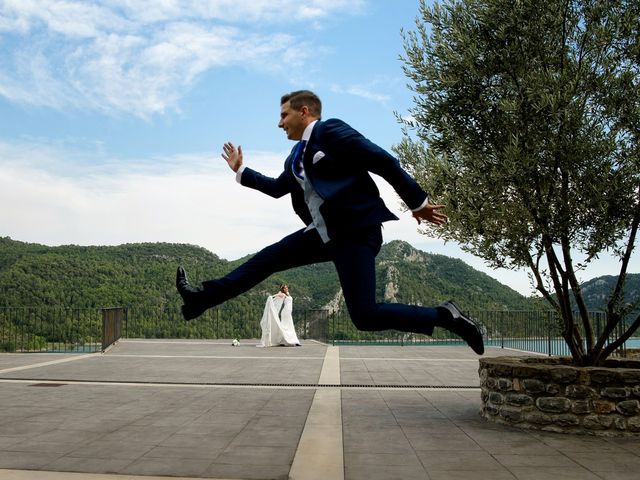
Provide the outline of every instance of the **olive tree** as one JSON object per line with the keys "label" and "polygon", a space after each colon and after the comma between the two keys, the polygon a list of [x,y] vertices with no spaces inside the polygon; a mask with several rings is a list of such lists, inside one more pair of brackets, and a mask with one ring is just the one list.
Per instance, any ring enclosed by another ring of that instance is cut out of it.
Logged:
{"label": "olive tree", "polygon": [[[415,30],[403,32],[404,46],[403,67],[414,95],[408,116],[400,118],[405,135],[395,150],[404,166],[410,170],[436,201],[446,204],[449,221],[443,229],[427,229],[425,233],[456,241],[467,251],[484,259],[492,267],[529,270],[533,287],[553,306],[562,321],[562,333],[577,365],[599,365],[640,326],[640,316],[624,323],[634,299],[624,299],[623,290],[629,261],[633,253],[640,217],[640,161],[638,139],[640,132],[640,3],[636,0],[451,0],[429,6],[421,0]],[[616,256],[619,278],[607,302],[607,324],[598,335],[593,327],[581,290],[579,272],[605,251]],[[613,330],[622,325],[625,331],[613,342],[608,341]]]}

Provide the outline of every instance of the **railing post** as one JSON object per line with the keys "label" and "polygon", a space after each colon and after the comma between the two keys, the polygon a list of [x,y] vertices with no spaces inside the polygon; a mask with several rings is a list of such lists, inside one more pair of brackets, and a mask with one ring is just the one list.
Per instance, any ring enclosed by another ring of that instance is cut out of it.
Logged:
{"label": "railing post", "polygon": [[123,315],[125,309],[121,307],[115,308],[106,308],[102,309],[102,318],[103,322],[102,337],[102,350],[103,352],[110,346],[121,338],[121,327]]}
{"label": "railing post", "polygon": [[552,356],[552,344],[551,340],[552,330],[552,322],[550,318],[549,318],[551,314],[550,311],[547,315],[547,322],[548,346],[548,356]]}

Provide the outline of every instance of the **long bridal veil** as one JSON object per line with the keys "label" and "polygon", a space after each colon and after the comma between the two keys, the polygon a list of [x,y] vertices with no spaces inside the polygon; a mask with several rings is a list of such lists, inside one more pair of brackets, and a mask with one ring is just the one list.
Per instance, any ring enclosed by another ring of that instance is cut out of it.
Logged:
{"label": "long bridal veil", "polygon": [[256,346],[263,347],[276,346],[280,345],[285,346],[299,346],[300,343],[295,330],[292,317],[292,297],[281,294],[276,294],[267,298],[262,318],[260,323],[262,331],[262,335],[261,342]]}

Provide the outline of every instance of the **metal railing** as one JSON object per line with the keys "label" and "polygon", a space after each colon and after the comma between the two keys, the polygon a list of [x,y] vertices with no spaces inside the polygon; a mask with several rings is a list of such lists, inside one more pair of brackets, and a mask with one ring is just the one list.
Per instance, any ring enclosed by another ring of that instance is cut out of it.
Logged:
{"label": "metal railing", "polygon": [[61,352],[95,352],[102,350],[102,316],[101,309],[97,308],[30,307],[0,307],[0,352],[46,352],[50,353]]}
{"label": "metal railing", "polygon": [[[94,352],[104,350],[120,338],[159,338],[256,339],[261,337],[260,320],[262,312],[258,310],[229,308],[223,305],[207,311],[195,321],[185,322],[178,307],[158,307],[138,306],[120,308],[0,307],[0,352]],[[569,349],[561,335],[561,325],[554,313],[549,311],[476,311],[469,314],[481,324],[486,345],[541,353],[549,355],[570,355]],[[305,340],[312,339],[336,345],[464,345],[463,341],[444,329],[436,328],[432,337],[390,330],[375,332],[357,331],[345,310],[334,312],[322,309],[294,310],[294,321],[299,338]],[[606,314],[593,311],[592,317],[595,333],[599,334],[606,322]],[[621,333],[617,331],[612,334],[611,341]]]}

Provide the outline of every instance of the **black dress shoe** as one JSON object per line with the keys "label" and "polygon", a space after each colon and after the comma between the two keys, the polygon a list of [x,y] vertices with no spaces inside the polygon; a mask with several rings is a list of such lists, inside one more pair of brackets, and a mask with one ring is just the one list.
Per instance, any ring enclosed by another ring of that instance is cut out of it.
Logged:
{"label": "black dress shoe", "polygon": [[457,305],[451,301],[445,301],[438,307],[448,311],[452,317],[452,322],[448,325],[444,327],[459,336],[472,348],[474,352],[481,356],[484,352],[484,346],[482,334],[474,321],[463,313]]}
{"label": "black dress shoe", "polygon": [[183,300],[184,304],[181,308],[183,316],[187,321],[191,320],[201,315],[211,306],[207,300],[205,292],[198,288],[191,286],[188,281],[184,267],[179,266],[176,273],[176,287]]}

